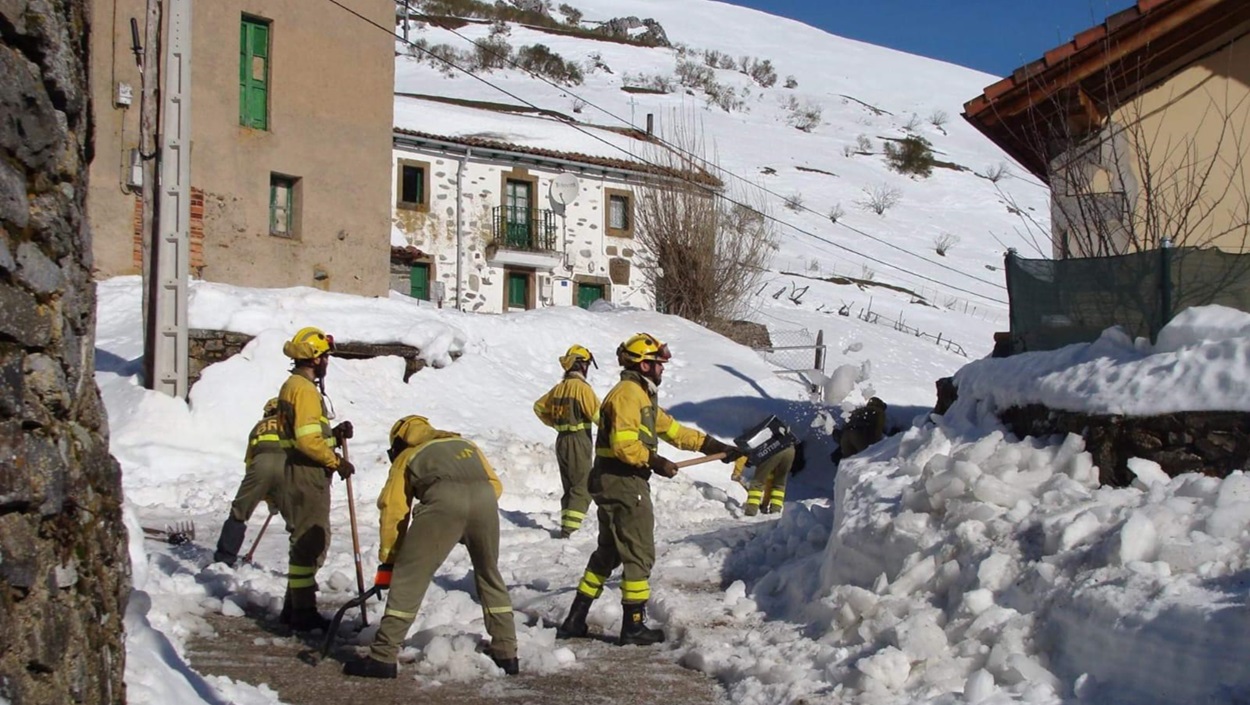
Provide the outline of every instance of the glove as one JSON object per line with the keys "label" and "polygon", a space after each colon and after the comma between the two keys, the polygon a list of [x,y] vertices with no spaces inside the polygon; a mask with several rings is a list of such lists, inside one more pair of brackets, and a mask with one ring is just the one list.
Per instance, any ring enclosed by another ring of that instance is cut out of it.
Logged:
{"label": "glove", "polygon": [[724,463],[731,463],[745,455],[742,451],[735,447],[722,442],[708,434],[699,448],[699,452],[708,455],[720,453],[726,454],[720,461]]}
{"label": "glove", "polygon": [[351,421],[343,421],[337,425],[332,429],[332,433],[335,439],[340,443],[353,437],[354,431]]}
{"label": "glove", "polygon": [[393,568],[392,564],[387,563],[379,565],[375,577],[374,586],[384,589],[389,589],[391,583]]}
{"label": "glove", "polygon": [[674,462],[657,454],[653,453],[649,457],[648,467],[654,472],[667,478],[675,477],[678,473],[679,468]]}
{"label": "glove", "polygon": [[354,466],[349,460],[344,459],[340,459],[339,465],[337,466],[335,470],[340,477],[345,480],[354,474],[355,471]]}

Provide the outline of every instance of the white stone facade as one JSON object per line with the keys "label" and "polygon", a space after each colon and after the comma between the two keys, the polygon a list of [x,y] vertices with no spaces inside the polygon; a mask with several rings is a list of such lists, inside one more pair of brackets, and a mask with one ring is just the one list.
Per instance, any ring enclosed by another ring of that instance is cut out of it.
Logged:
{"label": "white stone facade", "polygon": [[[411,246],[423,253],[412,266],[417,284],[405,292],[402,273],[395,267],[392,288],[449,306],[485,313],[556,306],[584,305],[599,296],[617,305],[654,308],[653,298],[645,284],[644,260],[636,248],[633,233],[636,199],[641,192],[641,174],[568,156],[547,156],[513,151],[498,145],[489,148],[452,140],[396,134],[392,162],[392,245]],[[563,206],[553,194],[552,183],[564,173],[576,177],[576,197]]]}

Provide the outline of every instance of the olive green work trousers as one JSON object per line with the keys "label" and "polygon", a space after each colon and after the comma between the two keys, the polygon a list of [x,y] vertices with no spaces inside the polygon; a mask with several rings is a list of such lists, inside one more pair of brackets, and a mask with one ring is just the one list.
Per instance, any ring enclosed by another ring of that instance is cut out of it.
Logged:
{"label": "olive green work trousers", "polygon": [[473,565],[475,585],[482,608],[485,627],[492,640],[491,651],[495,658],[510,659],[517,656],[517,638],[510,597],[497,565],[499,553],[499,521],[497,500],[492,486],[484,479],[464,481],[441,478],[425,490],[422,501],[413,508],[411,524],[400,541],[397,551],[385,611],[371,649],[371,657],[378,662],[395,663],[400,647],[416,617],[429,585],[438,569],[458,542],[463,540]]}

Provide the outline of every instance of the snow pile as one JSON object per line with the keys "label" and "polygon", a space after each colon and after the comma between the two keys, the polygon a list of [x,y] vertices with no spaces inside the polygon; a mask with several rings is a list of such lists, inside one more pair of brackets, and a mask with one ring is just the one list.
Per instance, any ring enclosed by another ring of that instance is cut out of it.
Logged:
{"label": "snow pile", "polygon": [[1095,343],[1069,345],[1057,351],[1026,353],[1007,359],[981,360],[962,369],[955,379],[960,395],[989,402],[999,409],[1032,403],[1044,404],[1048,408],[1104,414],[1152,415],[1178,411],[1250,411],[1250,315],[1234,309],[1216,305],[1190,308],[1180,313],[1160,331],[1156,345],[1145,339],[1131,340],[1120,328],[1107,329]]}
{"label": "snow pile", "polygon": [[[841,463],[835,486],[836,527],[823,552],[774,558],[775,534],[742,566],[726,565],[727,573],[757,577],[749,596],[762,612],[736,615],[738,635],[731,645],[717,644],[713,634],[689,638],[690,662],[731,682],[735,701],[766,703],[829,694],[842,703],[1056,703],[1072,701],[1111,703],[1229,702],[1250,694],[1250,670],[1242,657],[1250,642],[1245,580],[1250,546],[1250,476],[1237,471],[1224,480],[1193,474],[1170,479],[1153,463],[1136,458],[1129,464],[1138,478],[1131,489],[1098,488],[1096,468],[1080,436],[1017,439],[1001,430],[986,404],[961,385],[960,407]],[[1170,326],[1153,356],[1141,353],[1133,359],[1147,366],[1159,355],[1192,370],[1200,380],[1221,380],[1209,393],[1243,382],[1249,369],[1240,358],[1209,354],[1209,350],[1244,345],[1247,316],[1211,308],[1189,310]],[[1100,343],[968,365],[959,375],[975,389],[995,389],[976,375],[991,366],[997,380],[1023,380],[1034,369],[1054,369],[1053,393],[1074,394],[1055,379],[1088,389],[1110,389],[1104,366],[1064,375],[1063,361],[1096,359]],[[751,561],[777,566],[764,576],[751,576]],[[1118,398],[1093,397],[1090,405],[1118,404]],[[1178,399],[1170,408],[1186,408],[1190,400]]]}

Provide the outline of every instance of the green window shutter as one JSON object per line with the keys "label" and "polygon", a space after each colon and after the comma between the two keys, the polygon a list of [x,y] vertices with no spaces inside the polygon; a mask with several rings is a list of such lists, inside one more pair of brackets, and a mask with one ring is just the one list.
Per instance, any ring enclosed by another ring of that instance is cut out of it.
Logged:
{"label": "green window shutter", "polygon": [[582,308],[587,308],[595,301],[604,298],[604,288],[602,285],[580,284],[578,287],[578,300],[577,305]]}
{"label": "green window shutter", "polygon": [[508,288],[508,303],[509,307],[522,308],[528,308],[528,278],[525,274],[509,273],[507,282]]}
{"label": "green window shutter", "polygon": [[429,277],[430,273],[429,265],[424,263],[413,264],[410,271],[410,295],[414,298],[429,301],[430,297]]}
{"label": "green window shutter", "polygon": [[240,40],[240,125],[265,130],[268,126],[269,41],[270,29],[269,24],[244,18],[241,23]]}

